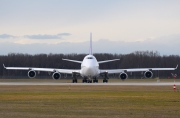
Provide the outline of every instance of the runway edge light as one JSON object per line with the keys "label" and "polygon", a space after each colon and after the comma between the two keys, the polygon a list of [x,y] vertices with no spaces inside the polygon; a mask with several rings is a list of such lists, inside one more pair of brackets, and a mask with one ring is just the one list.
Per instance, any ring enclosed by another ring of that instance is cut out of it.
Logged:
{"label": "runway edge light", "polygon": [[176,92],[176,84],[174,84],[173,87],[174,92]]}

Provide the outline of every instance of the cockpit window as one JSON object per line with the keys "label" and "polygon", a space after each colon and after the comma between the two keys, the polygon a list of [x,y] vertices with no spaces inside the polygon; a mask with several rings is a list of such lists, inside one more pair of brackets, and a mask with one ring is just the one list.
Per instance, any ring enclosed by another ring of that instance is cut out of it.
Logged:
{"label": "cockpit window", "polygon": [[93,59],[93,57],[87,57],[87,59]]}

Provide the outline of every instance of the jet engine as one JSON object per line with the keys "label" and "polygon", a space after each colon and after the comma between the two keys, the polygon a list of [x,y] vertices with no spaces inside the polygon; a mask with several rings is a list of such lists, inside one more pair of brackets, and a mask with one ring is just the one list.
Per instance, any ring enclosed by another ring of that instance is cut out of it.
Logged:
{"label": "jet engine", "polygon": [[52,76],[52,78],[56,80],[61,78],[61,74],[58,72],[54,72]]}
{"label": "jet engine", "polygon": [[36,76],[36,72],[34,70],[30,70],[28,73],[28,77],[30,78],[34,78]]}
{"label": "jet engine", "polygon": [[122,78],[120,79],[124,80],[128,78],[128,75],[127,74],[123,72],[124,73],[120,73],[119,78]]}
{"label": "jet engine", "polygon": [[148,78],[152,78],[153,74],[151,71],[146,71],[144,74],[145,77]]}

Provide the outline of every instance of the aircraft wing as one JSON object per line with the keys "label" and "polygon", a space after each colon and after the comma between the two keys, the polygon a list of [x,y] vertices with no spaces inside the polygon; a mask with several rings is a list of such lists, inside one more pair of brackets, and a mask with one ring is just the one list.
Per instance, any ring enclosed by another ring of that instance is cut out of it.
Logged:
{"label": "aircraft wing", "polygon": [[52,72],[58,72],[68,74],[72,74],[73,72],[80,73],[80,70],[76,69],[63,69],[49,68],[42,68],[28,67],[6,67],[3,63],[3,67],[6,69],[13,70],[32,70],[37,71]]}
{"label": "aircraft wing", "polygon": [[160,70],[176,70],[178,68],[178,64],[175,68],[141,68],[127,69],[109,69],[105,70],[104,68],[104,70],[100,70],[100,73],[108,72],[110,74],[118,73],[125,72],[140,72],[147,71]]}

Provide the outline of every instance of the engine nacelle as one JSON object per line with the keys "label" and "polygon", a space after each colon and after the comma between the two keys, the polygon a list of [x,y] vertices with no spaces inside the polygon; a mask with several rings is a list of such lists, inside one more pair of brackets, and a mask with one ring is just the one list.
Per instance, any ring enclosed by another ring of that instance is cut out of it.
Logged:
{"label": "engine nacelle", "polygon": [[37,77],[36,76],[36,72],[34,70],[30,70],[28,73],[28,77],[31,78]]}
{"label": "engine nacelle", "polygon": [[128,78],[128,75],[127,74],[123,72],[124,73],[120,73],[119,78],[122,78],[120,79],[124,80]]}
{"label": "engine nacelle", "polygon": [[151,71],[146,71],[144,74],[145,77],[148,78],[152,78],[153,74]]}
{"label": "engine nacelle", "polygon": [[61,74],[58,72],[54,72],[52,76],[52,78],[56,80],[61,78]]}

